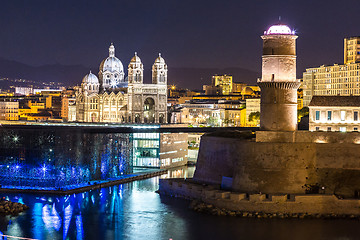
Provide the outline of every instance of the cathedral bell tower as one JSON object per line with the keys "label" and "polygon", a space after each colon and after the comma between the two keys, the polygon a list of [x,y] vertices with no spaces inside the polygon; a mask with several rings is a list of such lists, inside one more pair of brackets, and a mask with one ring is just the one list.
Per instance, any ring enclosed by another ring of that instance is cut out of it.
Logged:
{"label": "cathedral bell tower", "polygon": [[152,67],[152,83],[154,84],[158,84],[167,85],[167,73],[168,69],[164,59],[162,58],[160,52],[158,59],[157,57]]}
{"label": "cathedral bell tower", "polygon": [[136,51],[135,54],[133,58],[131,60],[128,67],[128,83],[131,84],[142,84],[143,82],[143,65],[140,58],[138,57]]}
{"label": "cathedral bell tower", "polygon": [[262,72],[262,77],[257,84],[261,87],[260,124],[260,130],[279,131],[293,131],[297,130],[297,90],[301,83],[296,80],[296,40],[298,36],[287,26],[282,24],[278,24],[270,27],[261,37],[263,41]]}

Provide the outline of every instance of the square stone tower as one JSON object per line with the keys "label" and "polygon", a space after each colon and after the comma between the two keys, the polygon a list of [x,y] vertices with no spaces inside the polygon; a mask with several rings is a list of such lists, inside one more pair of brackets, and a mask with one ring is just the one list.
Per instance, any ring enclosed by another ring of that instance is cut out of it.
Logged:
{"label": "square stone tower", "polygon": [[296,41],[297,37],[294,32],[287,25],[279,24],[270,27],[261,37],[263,41],[262,72],[262,78],[258,83],[261,89],[260,130],[279,131],[293,131],[297,130],[297,90],[301,83],[296,80]]}

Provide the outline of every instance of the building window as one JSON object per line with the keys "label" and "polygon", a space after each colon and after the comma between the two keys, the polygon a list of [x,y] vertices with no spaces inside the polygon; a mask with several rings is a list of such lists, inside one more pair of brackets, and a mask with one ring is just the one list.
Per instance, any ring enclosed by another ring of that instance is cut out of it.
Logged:
{"label": "building window", "polygon": [[356,127],[354,127],[354,131],[358,131],[358,128]]}
{"label": "building window", "polygon": [[316,111],[315,114],[315,120],[318,120],[316,121],[320,120],[320,111]]}
{"label": "building window", "polygon": [[340,127],[340,132],[346,132],[346,127]]}
{"label": "building window", "polygon": [[328,111],[327,114],[327,120],[330,121],[331,121],[332,117],[332,111]]}
{"label": "building window", "polygon": [[331,127],[327,127],[327,131],[331,131]]}
{"label": "building window", "polygon": [[354,111],[354,121],[358,121],[358,111]]}
{"label": "building window", "polygon": [[315,127],[315,130],[318,131],[321,129],[319,127]]}

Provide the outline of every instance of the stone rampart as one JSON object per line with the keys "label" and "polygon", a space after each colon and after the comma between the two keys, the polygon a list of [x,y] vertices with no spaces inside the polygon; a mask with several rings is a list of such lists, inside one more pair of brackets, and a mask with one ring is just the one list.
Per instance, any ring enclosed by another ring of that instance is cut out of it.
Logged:
{"label": "stone rampart", "polygon": [[160,186],[159,190],[160,194],[169,195],[182,198],[199,200],[208,204],[212,204],[216,207],[232,211],[252,212],[298,214],[305,214],[314,215],[318,214],[325,215],[360,215],[360,200],[356,199],[340,199],[333,195],[322,194],[296,195],[290,196],[286,194],[281,195],[251,194],[225,191],[219,190],[217,186],[207,186],[194,183],[181,179],[160,179]]}
{"label": "stone rampart", "polygon": [[[354,139],[360,138],[360,133],[327,133],[299,132],[260,132],[256,133],[256,141],[238,138],[228,138],[204,135],[201,141],[196,170],[194,176],[194,180],[205,183],[216,184],[221,184],[224,177],[233,179],[231,189],[235,191],[252,193],[261,192],[268,194],[291,194],[320,193],[340,195],[347,198],[359,195],[360,189],[360,144],[354,143]],[[317,143],[317,138],[326,139],[327,143]]]}
{"label": "stone rampart", "polygon": [[329,132],[317,131],[313,132],[305,131],[256,131],[256,142],[271,142],[294,143],[343,143],[360,144],[360,132]]}

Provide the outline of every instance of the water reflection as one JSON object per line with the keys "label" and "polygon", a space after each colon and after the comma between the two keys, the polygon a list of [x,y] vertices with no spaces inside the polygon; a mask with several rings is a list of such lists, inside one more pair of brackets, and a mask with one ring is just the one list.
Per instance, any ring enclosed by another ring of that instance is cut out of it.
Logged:
{"label": "water reflection", "polygon": [[[293,219],[289,220],[277,219],[250,219],[229,217],[225,216],[221,217],[198,213],[188,209],[188,201],[158,195],[154,192],[158,189],[158,177],[82,193],[64,196],[21,194],[14,194],[2,195],[13,201],[22,201],[30,206],[30,210],[15,217],[0,217],[0,231],[9,235],[39,239],[148,239],[217,239],[347,239],[358,239],[359,234],[358,221],[344,220],[307,220]],[[163,177],[191,177],[194,168],[177,169]]]}
{"label": "water reflection", "polygon": [[[164,224],[162,214],[166,213],[166,208],[163,208],[158,194],[154,193],[158,188],[158,177],[91,191],[82,193],[63,196],[50,195],[18,194],[13,194],[1,195],[12,201],[23,202],[30,206],[30,210],[17,216],[12,218],[8,217],[4,218],[5,222],[0,223],[0,231],[11,236],[17,236],[28,237],[38,239],[120,239],[124,236],[130,239],[146,238],[151,230],[153,236],[160,236],[162,224]],[[193,173],[193,169],[181,168],[170,171],[170,173],[162,176],[163,177],[175,176],[180,177],[189,177]]]}
{"label": "water reflection", "polygon": [[184,178],[184,179],[188,178],[192,178],[194,174],[195,168],[196,167],[178,167],[180,168],[176,168],[168,170],[168,173],[161,176],[161,178],[165,179],[168,178]]}

